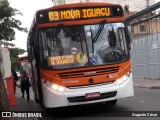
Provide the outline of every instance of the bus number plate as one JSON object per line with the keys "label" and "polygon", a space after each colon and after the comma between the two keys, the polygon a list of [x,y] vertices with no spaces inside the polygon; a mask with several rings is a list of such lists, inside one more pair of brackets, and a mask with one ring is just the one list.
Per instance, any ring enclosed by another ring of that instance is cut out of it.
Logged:
{"label": "bus number plate", "polygon": [[92,93],[88,93],[84,96],[87,98],[92,98],[99,97],[100,96],[100,92],[96,92]]}

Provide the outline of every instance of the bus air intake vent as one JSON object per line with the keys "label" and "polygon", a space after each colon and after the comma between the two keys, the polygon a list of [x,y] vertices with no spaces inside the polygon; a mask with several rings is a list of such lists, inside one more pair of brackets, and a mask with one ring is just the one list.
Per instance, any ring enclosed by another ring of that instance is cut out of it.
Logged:
{"label": "bus air intake vent", "polygon": [[70,72],[59,73],[60,78],[62,79],[73,78],[84,77],[93,76],[102,75],[106,74],[115,73],[119,71],[119,67],[112,67],[108,68],[104,68],[96,69],[89,70],[85,70],[81,71],[83,70]]}
{"label": "bus air intake vent", "polygon": [[110,82],[106,82],[94,84],[93,85],[91,84],[84,85],[76,86],[72,86],[66,87],[70,89],[74,89],[87,88],[94,87],[107,85],[111,84],[115,81],[108,81]]}

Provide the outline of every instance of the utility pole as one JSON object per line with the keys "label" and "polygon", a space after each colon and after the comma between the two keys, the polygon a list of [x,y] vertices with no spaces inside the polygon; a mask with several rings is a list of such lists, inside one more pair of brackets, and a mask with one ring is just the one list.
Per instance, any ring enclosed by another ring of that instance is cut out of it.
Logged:
{"label": "utility pole", "polygon": [[150,0],[146,0],[146,8],[148,8],[150,6],[149,1]]}
{"label": "utility pole", "polygon": [[65,4],[65,0],[52,0],[54,6],[58,5]]}
{"label": "utility pole", "polygon": [[65,0],[59,0],[59,4],[65,4]]}

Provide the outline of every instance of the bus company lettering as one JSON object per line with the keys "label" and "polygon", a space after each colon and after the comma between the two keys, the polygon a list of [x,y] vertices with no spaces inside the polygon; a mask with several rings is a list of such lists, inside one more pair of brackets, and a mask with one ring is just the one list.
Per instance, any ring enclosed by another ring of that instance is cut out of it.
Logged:
{"label": "bus company lettering", "polygon": [[62,82],[65,84],[78,83],[79,83],[79,80],[63,80]]}
{"label": "bus company lettering", "polygon": [[72,55],[63,55],[65,56],[60,56],[50,57],[49,60],[51,65],[56,65],[69,64],[74,63],[74,56]]}
{"label": "bus company lettering", "polygon": [[102,17],[106,17],[111,15],[110,7],[104,7],[102,8],[93,8],[77,9],[68,10],[54,11],[49,11],[48,16],[49,14],[49,20],[52,21],[65,20],[74,19],[89,18]]}

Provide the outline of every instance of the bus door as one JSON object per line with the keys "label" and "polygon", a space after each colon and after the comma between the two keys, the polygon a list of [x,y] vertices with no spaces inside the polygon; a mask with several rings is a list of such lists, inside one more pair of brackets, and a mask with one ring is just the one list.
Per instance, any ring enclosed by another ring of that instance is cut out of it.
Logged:
{"label": "bus door", "polygon": [[37,67],[35,57],[33,52],[33,48],[31,48],[32,59],[31,62],[32,66],[31,64],[32,68],[31,67],[32,71],[32,82],[34,89],[33,87],[34,91],[35,97],[36,102],[39,102],[40,98],[39,95],[38,84],[38,80]]}

